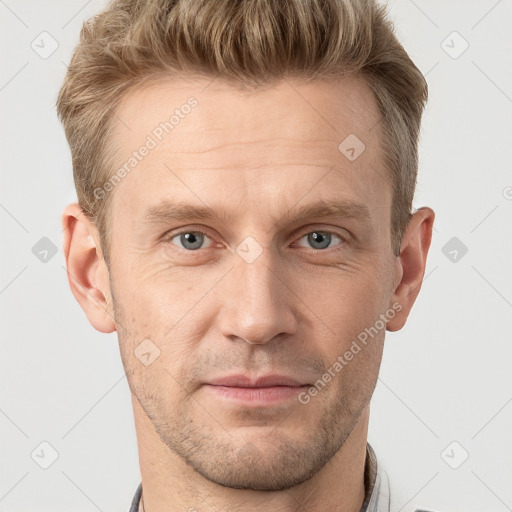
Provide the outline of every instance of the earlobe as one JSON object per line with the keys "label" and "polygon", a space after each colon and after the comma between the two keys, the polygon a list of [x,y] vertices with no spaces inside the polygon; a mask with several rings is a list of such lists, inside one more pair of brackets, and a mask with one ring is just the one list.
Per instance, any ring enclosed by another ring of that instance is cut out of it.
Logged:
{"label": "earlobe", "polygon": [[387,324],[387,331],[396,331],[401,329],[405,324],[409,314],[421,288],[426,266],[427,255],[431,244],[433,223],[435,218],[433,210],[427,207],[422,207],[414,213],[403,236],[400,253],[395,259],[395,272],[394,291],[390,303],[390,308],[399,304],[402,308]]}
{"label": "earlobe", "polygon": [[69,285],[74,296],[86,314],[92,326],[100,332],[109,333],[116,330],[115,320],[111,306],[111,298],[108,275],[108,269],[102,255],[97,228],[83,212],[78,203],[70,203],[64,210],[62,216],[63,238],[63,250],[65,258]]}

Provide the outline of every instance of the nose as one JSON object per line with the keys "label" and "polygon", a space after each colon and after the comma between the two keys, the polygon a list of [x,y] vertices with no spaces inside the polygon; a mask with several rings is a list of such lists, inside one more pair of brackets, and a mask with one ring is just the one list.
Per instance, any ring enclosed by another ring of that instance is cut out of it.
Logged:
{"label": "nose", "polygon": [[280,335],[292,335],[296,332],[298,323],[293,307],[293,300],[295,296],[291,289],[286,275],[278,271],[269,249],[265,249],[261,255],[252,263],[248,263],[242,259],[235,260],[235,267],[230,273],[222,291],[223,297],[219,323],[222,334],[231,339],[239,338],[250,344],[265,344]]}

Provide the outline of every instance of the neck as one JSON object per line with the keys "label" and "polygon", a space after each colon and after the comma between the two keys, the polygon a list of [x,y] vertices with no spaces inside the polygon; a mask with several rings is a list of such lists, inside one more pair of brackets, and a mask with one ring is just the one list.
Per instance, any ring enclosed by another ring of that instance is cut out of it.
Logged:
{"label": "neck", "polygon": [[354,427],[342,446],[326,465],[310,479],[290,489],[270,492],[228,488],[209,481],[189,466],[163,443],[136,398],[132,395],[142,483],[144,509],[141,501],[138,512],[171,512],[196,509],[202,512],[212,510],[226,509],[244,512],[268,509],[278,512],[285,512],[305,509],[309,512],[325,511],[327,509],[342,512],[359,512],[365,497],[364,475],[369,414],[369,404],[363,411]]}

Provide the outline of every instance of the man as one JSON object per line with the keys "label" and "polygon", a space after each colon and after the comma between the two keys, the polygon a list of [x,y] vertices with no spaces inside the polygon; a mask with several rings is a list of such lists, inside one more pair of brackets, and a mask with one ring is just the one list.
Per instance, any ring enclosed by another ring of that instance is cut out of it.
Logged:
{"label": "man", "polygon": [[64,248],[71,290],[94,328],[104,333],[118,331],[120,351],[132,395],[142,480],[130,510],[151,512],[186,510],[361,511],[390,510],[388,480],[367,440],[370,401],[378,377],[385,332],[402,329],[421,288],[435,213],[426,207],[411,211],[417,171],[417,143],[427,84],[395,37],[382,7],[359,0],[142,1],[118,0],[84,26],[56,105],[72,151],[78,201],[63,210]]}

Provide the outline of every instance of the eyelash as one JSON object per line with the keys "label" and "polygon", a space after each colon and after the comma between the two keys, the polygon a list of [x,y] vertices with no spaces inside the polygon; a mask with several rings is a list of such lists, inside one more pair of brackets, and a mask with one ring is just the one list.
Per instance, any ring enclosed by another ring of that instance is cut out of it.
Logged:
{"label": "eyelash", "polygon": [[[341,242],[334,246],[323,249],[306,248],[311,251],[316,252],[326,252],[330,250],[335,250],[341,246],[345,246],[348,242],[347,238],[333,231],[318,229],[317,230],[313,229],[313,230],[302,232],[299,237],[298,241],[302,240],[306,236],[314,232],[326,234],[333,235],[339,238]],[[203,230],[199,229],[188,229],[173,233],[172,232],[163,236],[163,241],[168,242],[181,235],[188,233],[194,233],[201,234],[211,239],[214,239],[209,233]],[[180,250],[191,253],[198,252],[202,249],[191,250],[187,249],[177,246]],[[295,245],[298,242],[294,242]]]}

